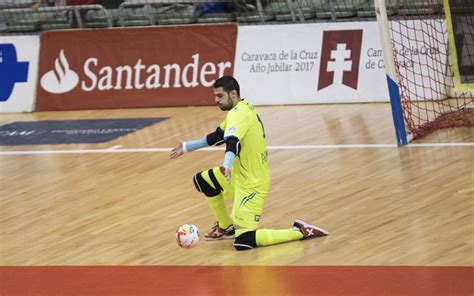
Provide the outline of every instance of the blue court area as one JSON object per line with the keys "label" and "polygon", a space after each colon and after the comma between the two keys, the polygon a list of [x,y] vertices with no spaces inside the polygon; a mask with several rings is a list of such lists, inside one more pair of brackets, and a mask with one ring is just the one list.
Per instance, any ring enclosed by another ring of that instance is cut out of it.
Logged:
{"label": "blue court area", "polygon": [[99,143],[103,143],[148,127],[168,119],[164,117],[162,118],[138,118],[116,119],[73,120],[30,121],[15,122],[0,126],[0,146],[33,145],[72,144]]}

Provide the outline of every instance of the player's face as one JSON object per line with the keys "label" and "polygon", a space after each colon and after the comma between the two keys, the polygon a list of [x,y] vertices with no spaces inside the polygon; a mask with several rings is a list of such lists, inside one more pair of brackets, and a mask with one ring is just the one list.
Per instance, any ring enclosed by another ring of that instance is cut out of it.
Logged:
{"label": "player's face", "polygon": [[227,111],[232,109],[234,104],[232,98],[231,99],[232,93],[228,93],[221,87],[219,87],[214,89],[215,101],[219,108],[223,111]]}

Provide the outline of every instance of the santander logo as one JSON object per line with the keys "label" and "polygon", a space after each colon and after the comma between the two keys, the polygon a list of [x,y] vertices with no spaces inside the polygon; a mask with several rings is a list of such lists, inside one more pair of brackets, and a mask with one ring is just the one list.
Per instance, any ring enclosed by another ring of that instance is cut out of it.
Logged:
{"label": "santander logo", "polygon": [[145,64],[142,57],[127,57],[126,63],[113,66],[108,64],[106,59],[100,59],[96,57],[89,57],[85,58],[77,73],[70,69],[68,61],[62,49],[54,64],[54,69],[44,74],[40,82],[41,86],[47,91],[54,94],[60,94],[68,92],[74,89],[78,86],[79,91],[88,92],[97,91],[101,92],[131,90],[143,90],[190,88],[194,88],[200,86],[207,87],[211,87],[215,81],[216,76],[219,77],[223,75],[226,70],[232,68],[232,63],[227,61],[218,62],[202,61],[199,53],[193,54],[187,62],[160,64]]}
{"label": "santander logo", "polygon": [[79,82],[79,78],[76,72],[75,72],[70,69],[68,61],[64,53],[64,48],[60,52],[59,57],[55,61],[54,65],[54,69],[44,74],[41,79],[40,83],[43,88],[50,93],[59,94],[65,93],[70,91],[76,87]]}

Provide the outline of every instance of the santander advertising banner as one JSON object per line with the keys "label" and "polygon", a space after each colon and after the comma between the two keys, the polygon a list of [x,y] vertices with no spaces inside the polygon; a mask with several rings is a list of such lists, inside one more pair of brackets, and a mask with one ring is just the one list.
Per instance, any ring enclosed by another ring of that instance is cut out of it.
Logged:
{"label": "santander advertising banner", "polygon": [[36,110],[63,110],[176,106],[203,105],[213,105],[212,85],[217,78],[223,75],[232,75],[237,33],[237,25],[217,25],[213,26],[190,26],[150,28],[114,29],[46,32],[41,37],[41,43]]}

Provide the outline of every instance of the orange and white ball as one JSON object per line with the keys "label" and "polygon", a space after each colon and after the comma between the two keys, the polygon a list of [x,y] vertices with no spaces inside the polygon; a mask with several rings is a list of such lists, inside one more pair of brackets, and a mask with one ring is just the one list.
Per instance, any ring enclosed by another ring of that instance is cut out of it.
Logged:
{"label": "orange and white ball", "polygon": [[176,236],[176,240],[178,244],[181,248],[192,248],[198,244],[199,240],[199,231],[197,227],[195,225],[191,224],[182,224],[177,230],[175,236]]}

